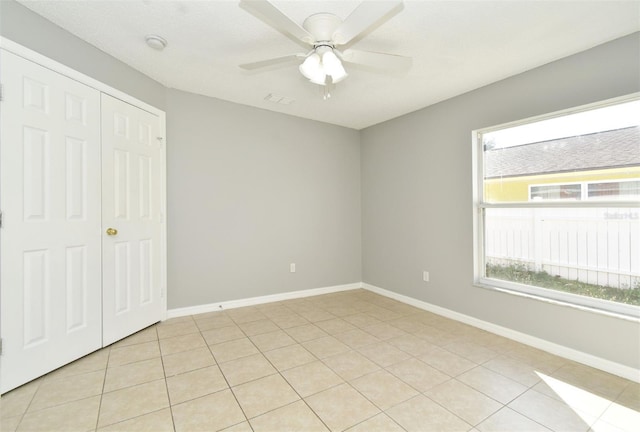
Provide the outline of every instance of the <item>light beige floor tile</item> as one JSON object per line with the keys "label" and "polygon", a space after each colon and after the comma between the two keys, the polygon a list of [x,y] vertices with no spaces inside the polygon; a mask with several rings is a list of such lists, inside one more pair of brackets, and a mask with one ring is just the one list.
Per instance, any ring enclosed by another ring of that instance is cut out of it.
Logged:
{"label": "light beige floor tile", "polygon": [[377,325],[382,323],[381,321],[368,315],[365,313],[359,313],[344,317],[343,319],[348,322],[359,328],[364,328]]}
{"label": "light beige floor tile", "polygon": [[281,373],[288,382],[303,398],[339,384],[343,383],[342,379],[320,361],[317,361],[284,371]]}
{"label": "light beige floor tile", "polygon": [[381,411],[352,387],[346,383],[315,394],[305,399],[312,409],[331,430],[344,430],[378,414]]}
{"label": "light beige floor tile", "polygon": [[18,425],[22,419],[21,415],[10,417],[5,417],[0,415],[0,431],[5,432],[16,432]]}
{"label": "light beige floor tile", "polygon": [[104,380],[105,371],[97,371],[68,377],[52,378],[47,377],[39,387],[28,409],[31,412],[77,400],[84,399],[91,396],[99,395],[102,391]]}
{"label": "light beige floor tile", "polygon": [[189,321],[181,322],[170,325],[160,326],[157,327],[157,333],[158,339],[163,339],[195,333],[198,333],[200,330],[194,320]]}
{"label": "light beige floor tile", "polygon": [[282,371],[315,361],[316,357],[306,350],[303,346],[296,344],[263,353],[278,370]]}
{"label": "light beige floor tile", "polygon": [[155,359],[146,360],[117,367],[109,368],[106,373],[103,392],[108,392],[164,378],[165,377],[162,362],[160,358],[153,358]]}
{"label": "light beige floor tile", "polygon": [[482,366],[489,369],[528,387],[533,386],[540,381],[540,377],[536,368],[513,358],[505,356],[499,356],[483,364]]}
{"label": "light beige floor tile", "polygon": [[88,398],[63,404],[37,411],[27,413],[24,417],[18,428],[19,431],[39,431],[54,432],[58,431],[62,432],[83,431],[93,430],[96,426],[96,422],[100,405],[100,396],[96,396]]}
{"label": "light beige floor tile", "polygon": [[563,403],[576,412],[583,412],[596,417],[600,416],[611,404],[610,400],[595,393],[559,379],[540,373],[538,374],[542,380],[531,389],[546,395]]}
{"label": "light beige floor tile", "polygon": [[387,323],[380,322],[380,324],[376,324],[364,327],[363,330],[381,340],[387,340],[395,337],[399,337],[408,334],[402,330]]}
{"label": "light beige floor tile", "polygon": [[456,342],[442,346],[447,350],[475,363],[480,364],[498,356],[498,353],[490,349],[466,340],[465,342]]}
{"label": "light beige floor tile", "polygon": [[529,388],[481,366],[480,366],[464,373],[457,377],[458,380],[502,403],[507,404],[526,391]]}
{"label": "light beige floor tile", "polygon": [[98,432],[174,432],[173,421],[171,411],[168,407],[160,410],[102,428],[98,429]]}
{"label": "light beige floor tile", "polygon": [[328,430],[322,422],[306,404],[301,400],[290,404],[254,418],[249,421],[255,432],[294,431],[317,432],[324,432]]}
{"label": "light beige floor tile", "polygon": [[303,346],[319,359],[321,359],[341,353],[351,351],[349,347],[331,336],[327,336],[322,338],[316,339],[302,343]]}
{"label": "light beige floor tile", "polygon": [[281,316],[271,317],[271,320],[282,329],[286,329],[299,326],[308,325],[310,321],[308,321],[299,315],[295,313],[291,312],[289,315],[285,315]]}
{"label": "light beige floor tile", "polygon": [[393,364],[398,363],[411,357],[409,354],[394,347],[385,342],[379,342],[381,343],[374,344],[358,349],[359,352],[372,361],[383,367],[389,366]]}
{"label": "light beige floor tile", "polygon": [[419,394],[417,391],[393,375],[386,371],[380,370],[364,376],[352,381],[351,385],[359,391],[379,408],[382,410],[386,410]]}
{"label": "light beige floor tile", "polygon": [[106,369],[111,348],[104,348],[81,358],[58,369],[48,374],[47,373],[47,378],[56,378],[65,377],[97,371]]}
{"label": "light beige floor tile", "polygon": [[287,334],[288,334],[294,339],[298,342],[301,343],[320,338],[328,336],[328,334],[313,324],[308,324],[299,326],[286,329]]}
{"label": "light beige floor tile", "polygon": [[41,384],[44,382],[44,378],[40,378],[30,382],[7,393],[6,393],[0,397],[0,418],[5,418],[19,416],[23,416]]}
{"label": "light beige floor tile", "polygon": [[259,309],[264,315],[270,319],[277,317],[288,316],[294,314],[291,310],[284,305],[287,303],[278,302],[274,302],[276,303],[271,303],[263,305],[259,305]]}
{"label": "light beige floor tile", "polygon": [[323,362],[341,377],[345,380],[350,381],[364,375],[380,369],[380,366],[372,362],[356,351],[351,351],[340,354],[323,359]]}
{"label": "light beige floor tile", "polygon": [[216,328],[204,331],[202,331],[202,335],[208,345],[212,345],[228,341],[246,338],[246,336],[242,330],[234,324],[230,326]]}
{"label": "light beige floor tile", "polygon": [[222,371],[230,386],[234,386],[276,373],[276,369],[271,364],[261,353],[219,364]]}
{"label": "light beige floor tile", "polygon": [[434,346],[430,352],[419,357],[419,359],[450,376],[454,377],[463,373],[475,367],[476,364],[460,356],[439,347]]}
{"label": "light beige floor tile", "polygon": [[585,413],[577,413],[562,402],[542,394],[534,390],[529,390],[508,405],[512,409],[525,416],[553,430],[560,431],[587,431],[589,427],[598,418]]}
{"label": "light beige floor tile", "polygon": [[334,335],[335,338],[342,342],[346,345],[354,349],[380,342],[380,340],[374,336],[360,329],[356,328],[356,329],[348,331]]}
{"label": "light beige floor tile", "polygon": [[401,427],[393,420],[385,414],[381,413],[371,418],[348,429],[346,432],[404,432],[404,429]]}
{"label": "light beige floor tile", "polygon": [[503,407],[503,405],[487,396],[456,380],[450,380],[425,392],[425,395],[437,402],[470,424],[475,425],[481,422],[496,412]]}
{"label": "light beige floor tile", "polygon": [[327,320],[331,319],[336,318],[336,316],[328,312],[322,310],[314,309],[316,310],[304,311],[298,312],[302,317],[313,323]]}
{"label": "light beige floor tile", "polygon": [[424,392],[452,378],[421,361],[415,358],[411,358],[385,368],[390,372],[418,391]]}
{"label": "light beige floor tile", "polygon": [[229,309],[226,312],[229,317],[237,324],[239,324],[261,320],[267,318],[258,308],[254,307],[245,307],[241,308]]}
{"label": "light beige floor tile", "polygon": [[636,410],[614,403],[608,408],[600,418],[602,421],[624,430],[632,431],[640,428],[640,413]]}
{"label": "light beige floor tile", "polygon": [[124,347],[112,348],[109,355],[108,367],[114,367],[143,360],[150,359],[156,357],[160,357],[160,351],[159,344],[156,340],[155,341],[147,342]]}
{"label": "light beige floor tile", "polygon": [[278,330],[272,332],[264,333],[253,336],[250,337],[251,341],[262,351],[268,351],[287,346],[295,344],[297,342],[293,339],[286,333],[282,330]]}
{"label": "light beige floor tile", "polygon": [[587,390],[609,400],[613,400],[617,399],[627,386],[629,381],[617,376],[580,364],[573,362],[569,362],[550,375],[571,385]]}
{"label": "light beige floor tile", "polygon": [[199,332],[185,335],[168,338],[164,339],[160,339],[160,348],[163,355],[167,355],[185,351],[189,351],[197,348],[206,347],[205,341]]}
{"label": "light beige floor tile", "polygon": [[327,333],[331,335],[335,335],[339,333],[343,333],[347,331],[356,329],[356,327],[348,322],[342,319],[338,318],[327,320],[314,323],[320,328]]}
{"label": "light beige floor tile", "polygon": [[247,338],[245,338],[226,342],[210,346],[210,349],[213,354],[216,361],[220,363],[237,359],[243,357],[255,354],[259,352],[253,343]]}
{"label": "light beige floor tile", "polygon": [[221,432],[254,432],[248,421],[245,421],[229,427],[221,430]]}
{"label": "light beige floor tile", "polygon": [[215,393],[177,405],[172,407],[173,416],[176,432],[208,432],[220,430],[247,420],[230,390],[223,390]]}
{"label": "light beige floor tile", "polygon": [[634,429],[628,430],[621,429],[613,425],[607,423],[600,419],[593,424],[589,430],[589,432],[636,432],[637,427],[634,427]]}
{"label": "light beige floor tile", "polygon": [[408,432],[422,432],[427,431],[450,432],[469,431],[473,427],[432,400],[422,395],[419,395],[388,410],[386,413],[399,424]]}
{"label": "light beige floor tile", "polygon": [[552,373],[561,367],[573,362],[549,353],[523,344],[515,343],[510,345],[510,348],[506,354],[511,357],[536,367],[539,370],[544,373],[548,374]]}
{"label": "light beige floor tile", "polygon": [[264,320],[253,321],[239,324],[239,326],[244,333],[248,336],[253,336],[258,335],[263,333],[267,333],[279,330],[281,329],[269,319],[262,319]]}
{"label": "light beige floor tile", "polygon": [[482,432],[512,432],[516,431],[539,432],[549,432],[549,429],[506,407],[492,415],[477,426],[477,429]]}
{"label": "light beige floor tile", "polygon": [[635,410],[640,412],[640,383],[630,382],[625,389],[616,400],[615,402],[621,405]]}
{"label": "light beige floor tile", "polygon": [[166,385],[164,380],[160,380],[103,394],[98,422],[98,427],[102,427],[123,421],[165,408],[169,406],[169,402],[166,389]]}
{"label": "light beige floor tile", "polygon": [[433,349],[433,345],[424,340],[414,335],[409,334],[401,336],[392,338],[387,340],[386,342],[391,345],[397,348],[414,356],[418,356],[423,355],[429,352]]}
{"label": "light beige floor tile", "polygon": [[196,370],[182,374],[167,378],[166,383],[168,388],[170,403],[174,405],[228,388],[227,383],[218,367],[214,365],[206,368]]}
{"label": "light beige floor tile", "polygon": [[217,315],[210,316],[207,318],[198,319],[197,317],[195,320],[196,324],[200,330],[202,332],[213,329],[226,327],[231,326],[235,326],[235,323],[227,315],[216,313]]}
{"label": "light beige floor tile", "polygon": [[249,419],[289,404],[299,399],[299,397],[291,386],[278,374],[274,374],[248,383],[237,386],[232,389],[245,414]]}
{"label": "light beige floor tile", "polygon": [[164,356],[162,358],[165,375],[168,377],[198,369],[214,365],[216,363],[209,349],[210,348],[199,348],[197,349]]}

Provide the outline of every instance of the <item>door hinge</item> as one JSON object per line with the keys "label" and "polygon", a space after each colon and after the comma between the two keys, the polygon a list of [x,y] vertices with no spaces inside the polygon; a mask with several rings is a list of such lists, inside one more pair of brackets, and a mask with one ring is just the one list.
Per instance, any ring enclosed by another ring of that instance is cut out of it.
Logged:
{"label": "door hinge", "polygon": [[2,224],[3,214],[0,210],[0,228],[2,228]]}
{"label": "door hinge", "polygon": [[0,337],[0,355],[2,355],[2,340]]}
{"label": "door hinge", "polygon": [[164,149],[164,138],[162,137],[157,137],[158,142],[159,142],[161,150],[162,149]]}

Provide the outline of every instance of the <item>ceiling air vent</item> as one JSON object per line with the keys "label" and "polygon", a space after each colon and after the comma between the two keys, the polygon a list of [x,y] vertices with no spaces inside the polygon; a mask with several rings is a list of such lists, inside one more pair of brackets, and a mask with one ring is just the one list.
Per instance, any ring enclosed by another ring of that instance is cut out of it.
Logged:
{"label": "ceiling air vent", "polygon": [[270,93],[264,99],[267,101],[283,105],[291,105],[291,104],[296,101],[292,98],[280,95],[278,95]]}

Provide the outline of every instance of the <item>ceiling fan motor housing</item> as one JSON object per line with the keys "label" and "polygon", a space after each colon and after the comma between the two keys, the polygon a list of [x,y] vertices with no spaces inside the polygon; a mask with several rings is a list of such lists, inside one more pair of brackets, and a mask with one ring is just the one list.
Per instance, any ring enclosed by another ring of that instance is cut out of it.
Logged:
{"label": "ceiling fan motor housing", "polygon": [[313,35],[316,40],[311,43],[314,45],[322,44],[322,42],[332,46],[334,45],[334,33],[343,22],[340,18],[333,14],[327,13],[319,13],[309,16],[303,23],[303,28]]}

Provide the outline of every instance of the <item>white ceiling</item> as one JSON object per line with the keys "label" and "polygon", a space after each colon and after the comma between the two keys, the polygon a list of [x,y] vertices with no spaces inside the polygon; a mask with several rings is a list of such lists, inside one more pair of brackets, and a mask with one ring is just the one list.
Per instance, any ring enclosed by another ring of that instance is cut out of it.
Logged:
{"label": "white ceiling", "polygon": [[[296,64],[262,72],[248,72],[238,68],[240,64],[301,52],[300,46],[239,7],[238,1],[163,1],[153,0],[100,1],[94,0],[68,1],[37,1],[17,0],[23,5],[168,87],[324,122],[359,129],[393,118],[558,59],[640,30],[640,1],[406,1],[400,13],[356,43],[352,48],[413,56],[413,66],[407,74],[397,76],[378,74],[346,64],[349,77],[336,85],[329,100],[323,100],[320,87],[305,80],[298,71]],[[361,1],[288,1],[272,0],[274,4],[300,25],[309,14],[329,11],[344,19]],[[159,34],[169,42],[163,53],[146,46],[144,39],[146,34]],[[295,102],[286,106],[264,100],[269,93],[293,98]]]}

